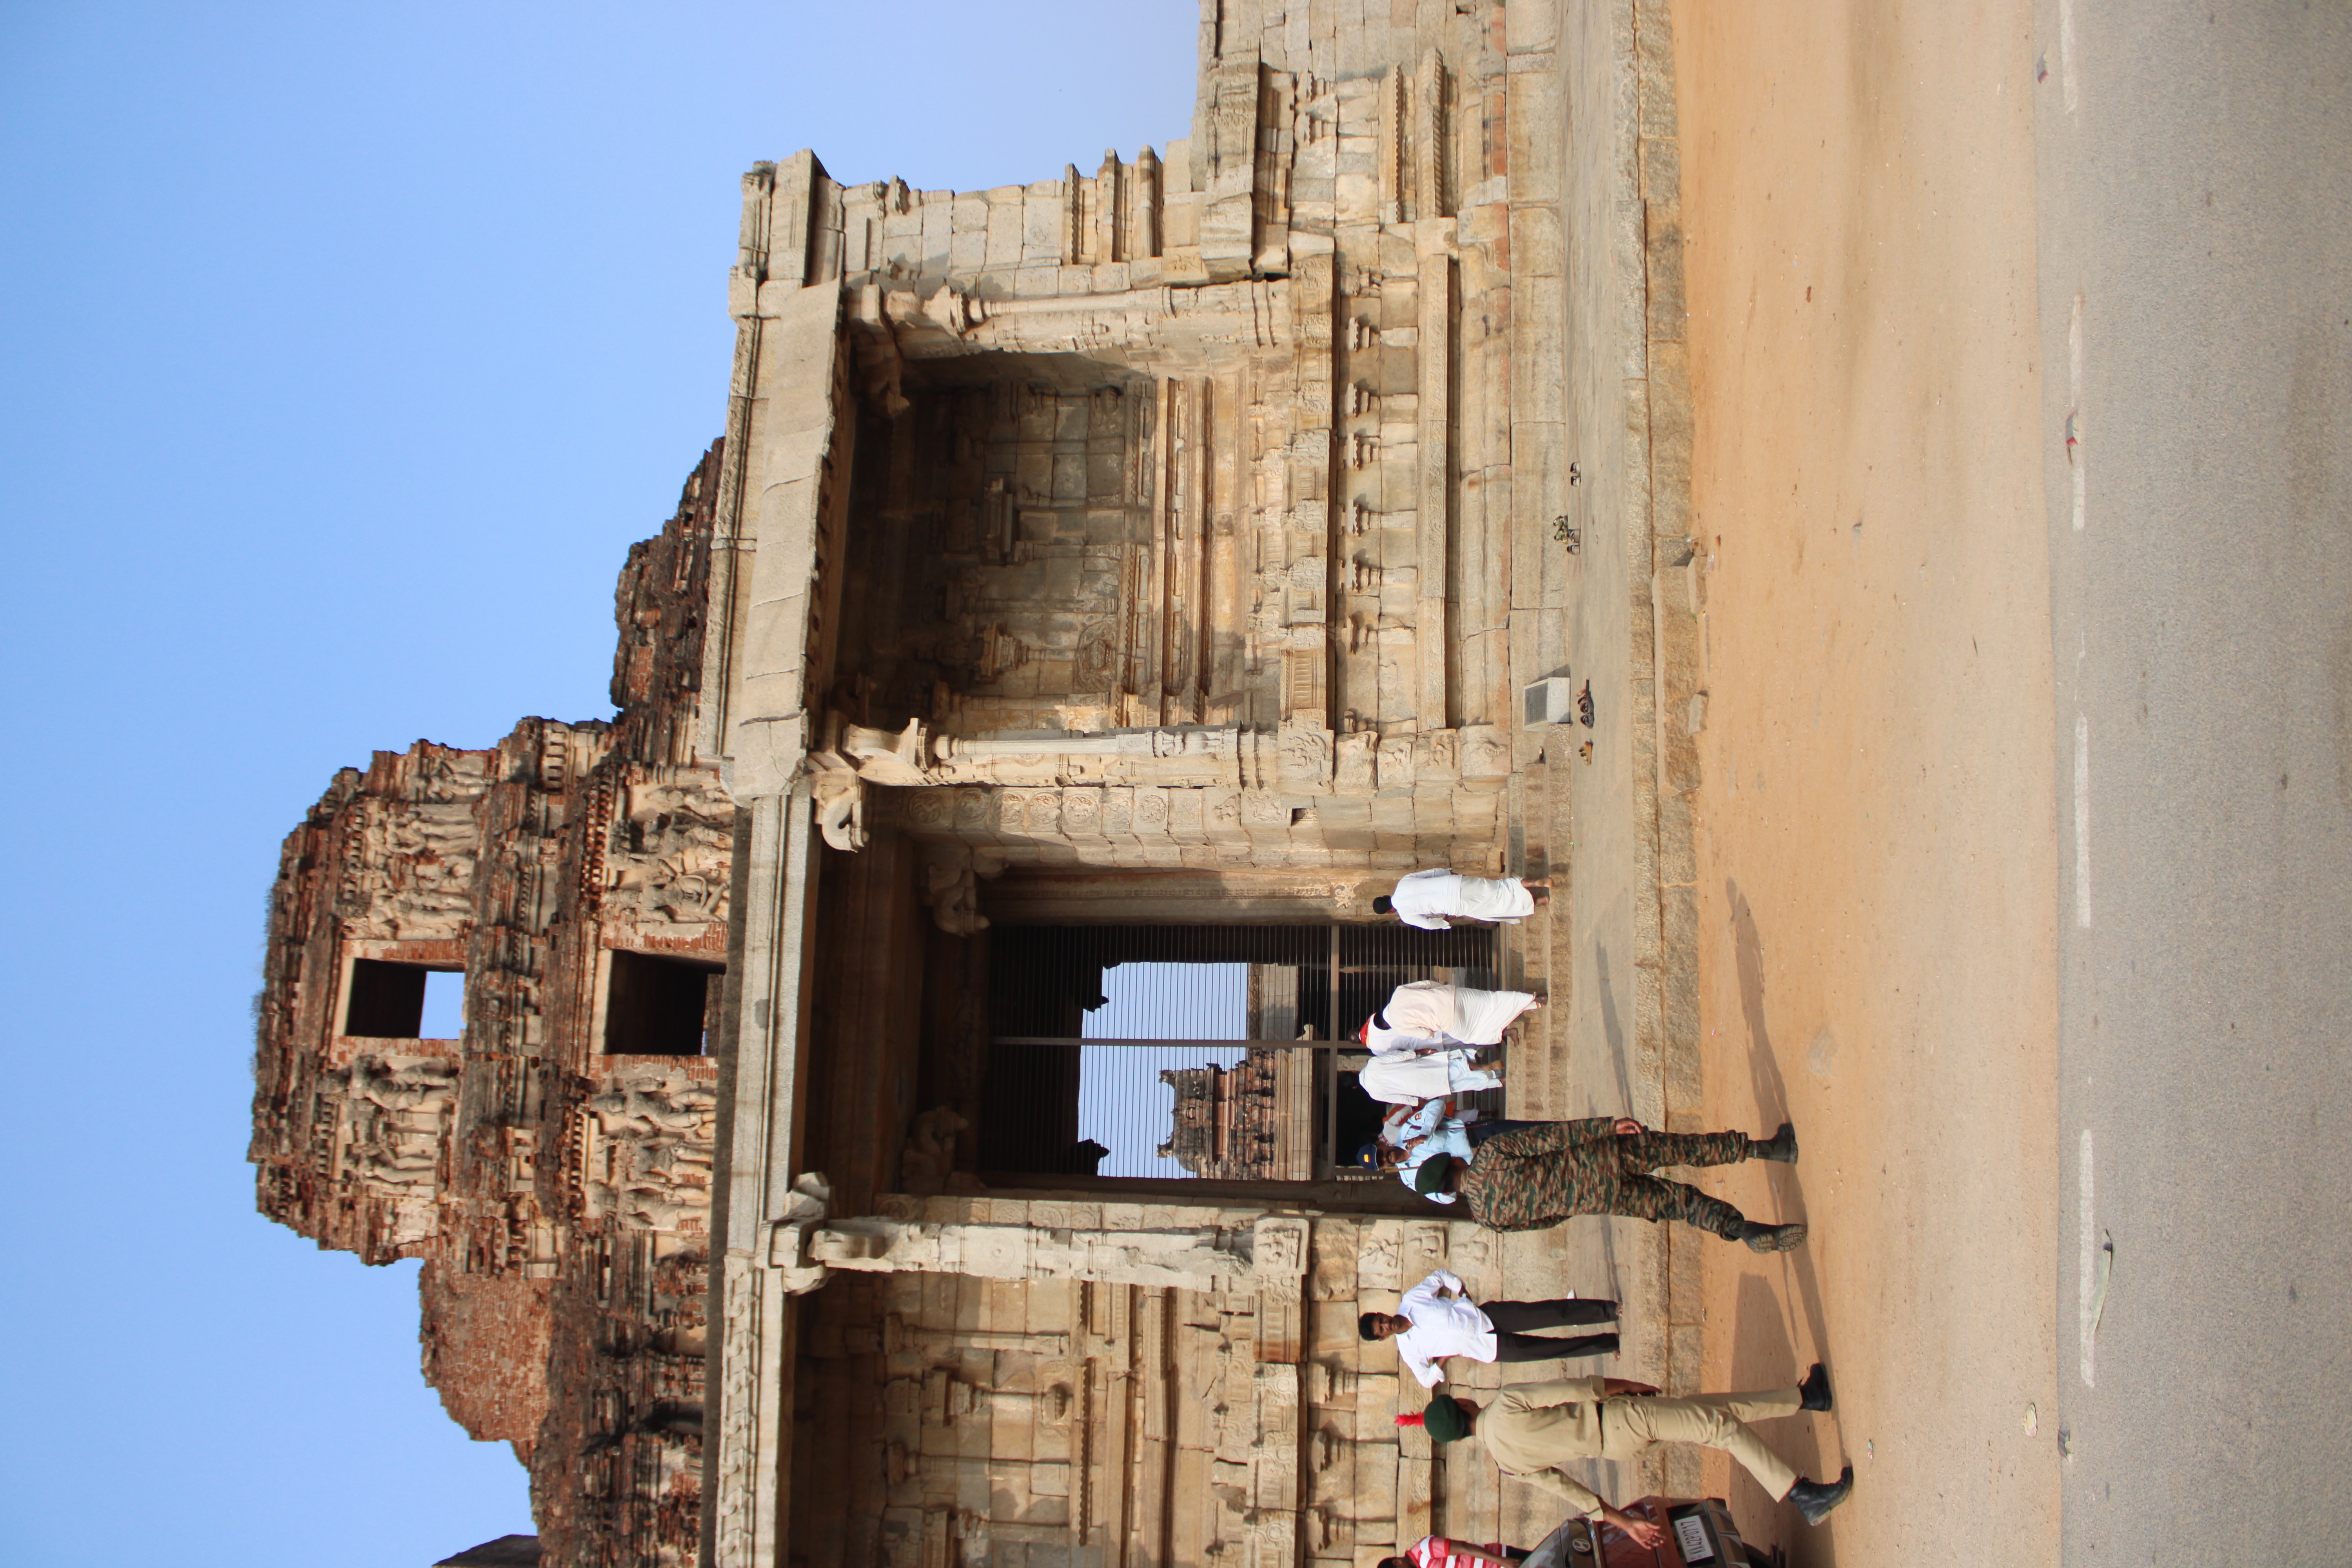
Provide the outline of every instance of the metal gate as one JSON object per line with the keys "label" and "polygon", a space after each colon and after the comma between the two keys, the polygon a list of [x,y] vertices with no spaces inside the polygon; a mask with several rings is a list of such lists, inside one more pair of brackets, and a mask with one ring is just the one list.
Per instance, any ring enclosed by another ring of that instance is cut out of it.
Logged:
{"label": "metal gate", "polygon": [[1433,931],[1389,924],[1308,926],[997,927],[990,932],[990,1040],[977,1132],[983,1171],[1243,1180],[1316,1180],[1353,1174],[1355,1152],[1376,1133],[1382,1109],[1358,1088],[1356,1030],[1401,983],[1431,978],[1488,989],[1497,986],[1495,929],[1477,925]]}

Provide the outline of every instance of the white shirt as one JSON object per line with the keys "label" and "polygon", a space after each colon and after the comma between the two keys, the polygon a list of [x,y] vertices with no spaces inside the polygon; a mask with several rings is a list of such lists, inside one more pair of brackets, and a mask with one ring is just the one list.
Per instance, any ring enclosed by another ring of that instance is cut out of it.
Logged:
{"label": "white shirt", "polygon": [[1367,1022],[1362,1038],[1367,1049],[1377,1057],[1423,1050],[1467,1050],[1475,1047],[1448,1032],[1456,1021],[1456,988],[1442,981],[1409,982],[1396,988],[1380,1013]]}
{"label": "white shirt", "polygon": [[[1407,1187],[1420,1193],[1415,1182],[1423,1166],[1430,1158],[1472,1160],[1475,1152],[1466,1136],[1466,1127],[1479,1116],[1474,1109],[1456,1118],[1448,1118],[1405,1146],[1395,1173]],[[1448,1205],[1455,1202],[1458,1194],[1450,1191],[1418,1194],[1430,1202]]]}
{"label": "white shirt", "polygon": [[1500,1043],[1509,1024],[1538,1001],[1534,994],[1512,991],[1489,991],[1435,981],[1413,981],[1397,986],[1374,1021],[1368,1021],[1364,1037],[1366,1047],[1376,1055],[1414,1048],[1466,1049]]}
{"label": "white shirt", "polygon": [[1463,1050],[1475,1048],[1443,1033],[1408,1026],[1383,1027],[1377,1021],[1369,1023],[1361,1037],[1368,1051],[1375,1057],[1394,1056],[1429,1050]]}
{"label": "white shirt", "polygon": [[1434,1387],[1444,1380],[1444,1370],[1436,1363],[1450,1356],[1463,1356],[1486,1363],[1494,1361],[1496,1352],[1496,1335],[1488,1317],[1468,1300],[1463,1282],[1448,1270],[1437,1269],[1405,1294],[1396,1313],[1410,1320],[1413,1326],[1392,1339],[1405,1365],[1424,1387]]}
{"label": "white shirt", "polygon": [[1462,878],[1449,869],[1434,868],[1412,872],[1399,880],[1391,897],[1392,910],[1403,923],[1422,929],[1449,930],[1452,922],[1444,917],[1459,909]]}
{"label": "white shirt", "polygon": [[1459,1051],[1414,1052],[1410,1050],[1374,1056],[1359,1072],[1359,1085],[1373,1100],[1390,1104],[1416,1105],[1427,1100],[1502,1086],[1500,1079],[1470,1066],[1467,1058]]}
{"label": "white shirt", "polygon": [[1466,1121],[1476,1116],[1475,1110],[1465,1113],[1458,1112],[1454,1097],[1446,1096],[1395,1107],[1384,1115],[1378,1141],[1402,1149],[1439,1130],[1444,1122],[1459,1114]]}
{"label": "white shirt", "polygon": [[1436,868],[1411,873],[1399,880],[1391,895],[1391,910],[1405,923],[1425,929],[1446,929],[1450,923],[1445,916],[1512,924],[1533,914],[1535,907],[1532,894],[1520,879],[1466,876]]}

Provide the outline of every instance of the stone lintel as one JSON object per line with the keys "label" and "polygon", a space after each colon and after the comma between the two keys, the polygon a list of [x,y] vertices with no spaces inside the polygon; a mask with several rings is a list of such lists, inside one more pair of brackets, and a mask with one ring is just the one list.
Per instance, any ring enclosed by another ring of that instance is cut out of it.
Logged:
{"label": "stone lintel", "polygon": [[1035,1223],[1018,1199],[991,1203],[992,1218],[967,1222],[908,1219],[888,1215],[846,1217],[808,1233],[805,1245],[810,1266],[858,1271],[950,1273],[993,1279],[1082,1281],[1211,1292],[1262,1288],[1296,1294],[1304,1271],[1310,1222],[1304,1218],[1226,1214],[1217,1225],[1148,1227],[1111,1224],[1082,1228]]}

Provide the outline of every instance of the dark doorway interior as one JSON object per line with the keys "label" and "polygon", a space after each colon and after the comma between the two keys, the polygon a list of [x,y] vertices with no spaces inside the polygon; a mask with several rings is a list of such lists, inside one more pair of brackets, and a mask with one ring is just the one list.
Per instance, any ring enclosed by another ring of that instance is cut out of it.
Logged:
{"label": "dark doorway interior", "polygon": [[719,1000],[724,966],[674,956],[615,950],[611,952],[603,1047],[606,1054],[688,1057],[704,1055],[716,1023],[713,1015]]}
{"label": "dark doorway interior", "polygon": [[363,958],[355,960],[346,1003],[342,1034],[353,1037],[394,1038],[419,1038],[424,1018],[428,966]]}
{"label": "dark doorway interior", "polygon": [[[1340,1071],[1337,1076],[1338,1108],[1332,1139],[1334,1158],[1341,1164],[1349,1163],[1364,1145],[1372,1142],[1380,1133],[1382,1117],[1388,1107],[1371,1100],[1360,1088],[1357,1071]],[[1492,1110],[1499,1112],[1500,1091],[1495,1091],[1491,1097],[1496,1102]]]}

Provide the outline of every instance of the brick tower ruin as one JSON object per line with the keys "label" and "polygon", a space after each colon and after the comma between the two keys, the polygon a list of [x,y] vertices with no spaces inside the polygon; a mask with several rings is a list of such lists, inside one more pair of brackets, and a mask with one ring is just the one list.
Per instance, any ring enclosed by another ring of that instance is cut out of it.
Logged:
{"label": "brick tower ruin", "polygon": [[[719,451],[715,447],[689,478],[677,512],[657,538],[635,547],[619,579],[613,722],[525,721],[494,749],[469,752],[424,742],[341,773],[286,843],[274,886],[257,1053],[253,1144],[260,1210],[320,1244],[378,1263],[420,1258],[424,1375],[475,1438],[509,1442],[532,1473],[534,1509],[551,1563],[691,1563],[697,1551],[709,1227],[718,1064],[704,1046],[725,973],[732,805],[692,742]],[[418,1038],[427,973],[465,975],[463,1038]]]}

